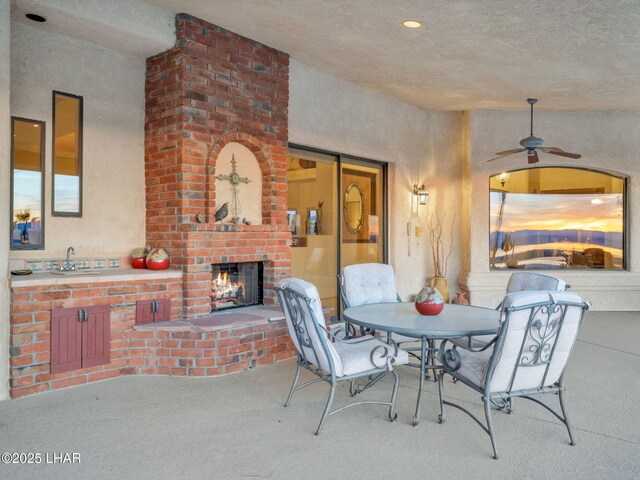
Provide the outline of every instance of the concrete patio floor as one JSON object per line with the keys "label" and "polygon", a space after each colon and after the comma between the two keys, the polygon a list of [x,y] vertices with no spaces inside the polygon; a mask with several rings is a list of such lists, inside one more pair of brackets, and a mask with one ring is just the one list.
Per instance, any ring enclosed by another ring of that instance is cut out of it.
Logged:
{"label": "concrete patio floor", "polygon": [[[327,396],[327,384],[317,384],[297,392],[290,408],[282,407],[296,366],[293,360],[219,378],[126,377],[0,403],[0,452],[39,452],[44,454],[79,452],[81,464],[0,464],[0,479],[43,479],[292,479],[475,478],[640,479],[640,346],[640,314],[589,312],[566,373],[567,405],[577,445],[569,447],[566,429],[545,410],[531,402],[517,400],[514,413],[493,412],[500,460],[492,460],[489,437],[465,414],[449,407],[447,423],[437,424],[437,384],[427,382],[420,425],[411,427],[417,391],[417,370],[400,367],[401,385],[397,404],[398,420],[389,423],[384,406],[359,406],[328,418],[321,436],[313,435]],[[478,396],[465,386],[446,381],[446,392],[476,413],[483,412]],[[387,398],[392,384],[387,380],[364,395],[370,398]],[[336,395],[336,405],[348,400],[345,384]]]}

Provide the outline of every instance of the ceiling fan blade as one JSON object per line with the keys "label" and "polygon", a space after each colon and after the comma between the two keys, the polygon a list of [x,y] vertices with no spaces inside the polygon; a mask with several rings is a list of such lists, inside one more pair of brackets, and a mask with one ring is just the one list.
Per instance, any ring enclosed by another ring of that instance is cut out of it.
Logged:
{"label": "ceiling fan blade", "polygon": [[527,150],[522,148],[520,149],[515,149],[496,153],[498,156],[488,160],[486,161],[489,162],[517,153]]}
{"label": "ceiling fan blade", "polygon": [[531,164],[537,163],[539,160],[539,158],[537,153],[534,149],[533,153],[528,154],[528,163]]}
{"label": "ceiling fan blade", "polygon": [[563,150],[558,148],[552,147],[546,147],[546,148],[541,149],[547,153],[570,158],[574,159],[578,159],[581,158],[581,155],[568,152],[566,152]]}
{"label": "ceiling fan blade", "polygon": [[495,153],[495,155],[501,156],[512,155],[510,154],[521,152],[525,150],[525,148],[519,148],[515,149],[512,149]]}

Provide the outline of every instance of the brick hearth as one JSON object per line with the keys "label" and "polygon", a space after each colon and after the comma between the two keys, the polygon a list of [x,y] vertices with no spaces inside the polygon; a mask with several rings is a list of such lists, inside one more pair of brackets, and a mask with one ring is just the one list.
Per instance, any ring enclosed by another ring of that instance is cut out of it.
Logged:
{"label": "brick hearth", "polygon": [[[145,162],[147,217],[146,226],[148,244],[167,249],[173,266],[184,271],[182,314],[188,318],[210,314],[211,263],[264,261],[265,304],[274,303],[273,285],[290,273],[290,235],[286,221],[287,196],[288,86],[288,55],[209,23],[184,14],[176,16],[177,40],[173,49],[147,60]],[[262,176],[261,202],[263,223],[259,225],[230,225],[214,224],[216,207],[215,173],[218,154],[229,142],[237,142],[248,148],[256,157]],[[204,222],[197,221],[197,215],[203,215]]]}

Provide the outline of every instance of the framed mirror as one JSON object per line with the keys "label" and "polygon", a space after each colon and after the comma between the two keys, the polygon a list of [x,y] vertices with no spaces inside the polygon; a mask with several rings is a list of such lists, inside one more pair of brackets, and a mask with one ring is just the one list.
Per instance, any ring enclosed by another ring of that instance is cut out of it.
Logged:
{"label": "framed mirror", "polygon": [[346,189],[344,199],[344,207],[343,207],[345,223],[347,228],[350,233],[356,233],[361,229],[364,222],[365,204],[364,194],[361,186],[356,182],[351,182]]}
{"label": "framed mirror", "polygon": [[11,250],[44,249],[43,208],[44,176],[44,156],[45,122],[22,118],[12,117],[11,174],[11,193],[10,200],[11,224]]}

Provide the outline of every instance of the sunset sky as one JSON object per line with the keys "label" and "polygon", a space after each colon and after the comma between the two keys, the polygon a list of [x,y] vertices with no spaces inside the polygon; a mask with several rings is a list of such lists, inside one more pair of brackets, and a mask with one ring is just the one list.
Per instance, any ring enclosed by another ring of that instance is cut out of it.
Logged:
{"label": "sunset sky", "polygon": [[[16,219],[15,214],[22,210],[29,210],[31,213],[31,218],[42,218],[41,205],[41,173],[32,171],[20,170],[16,169],[14,172],[14,215],[12,222]],[[79,207],[79,176],[55,175],[56,195],[56,211],[71,212],[78,211]]]}
{"label": "sunset sky", "polygon": [[[555,194],[521,194],[507,193],[504,208],[501,232],[513,232],[523,230],[589,230],[605,232],[623,232],[623,211],[621,194],[573,194],[569,195]],[[501,199],[501,192],[490,192],[490,231],[496,231],[497,222]],[[591,203],[595,198],[597,203]]]}

